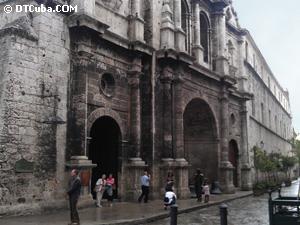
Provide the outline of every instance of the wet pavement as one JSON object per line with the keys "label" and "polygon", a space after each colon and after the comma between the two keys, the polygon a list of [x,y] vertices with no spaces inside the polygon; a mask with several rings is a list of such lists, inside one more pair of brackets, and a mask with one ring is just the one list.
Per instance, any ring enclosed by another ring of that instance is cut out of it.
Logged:
{"label": "wet pavement", "polygon": [[[155,201],[151,201],[147,204],[141,203],[125,202],[115,203],[113,207],[91,208],[86,208],[79,211],[81,221],[81,225],[92,225],[129,224],[131,225],[136,224],[150,224],[151,221],[169,217],[169,212],[164,210],[162,202],[163,201],[157,200]],[[22,216],[0,219],[0,224],[7,225],[66,225],[69,221],[69,211],[65,210],[62,210],[56,213],[32,216]],[[222,202],[245,197],[251,195],[253,192],[243,192],[239,191],[234,194],[212,196],[211,200],[209,204],[199,203],[194,199],[179,200],[178,205],[180,206],[179,211],[182,212],[192,211],[201,208],[207,207],[214,204],[218,205]]]}
{"label": "wet pavement", "polygon": [[[257,197],[250,196],[250,197],[235,200],[228,203],[228,225],[269,225],[268,208],[268,194],[265,195]],[[198,210],[188,213],[178,215],[178,225],[219,225],[220,223],[219,206],[213,206],[207,208]],[[299,181],[293,183],[291,187],[283,188],[281,192],[282,196],[297,196],[298,193]],[[162,220],[153,222],[154,223],[148,223],[148,225],[170,225],[170,218]],[[273,197],[277,197],[277,193],[273,193]]]}
{"label": "wet pavement", "polygon": [[[178,225],[220,225],[219,210],[218,206],[225,201],[228,205],[228,225],[268,225],[268,195],[264,195],[259,197],[252,197],[252,192],[244,192],[238,191],[237,193],[229,195],[212,195],[209,204],[199,203],[194,199],[180,200],[178,202],[179,208]],[[122,224],[139,225],[143,224],[154,225],[169,225],[171,219],[167,218],[170,212],[163,210],[162,201],[156,200],[146,204],[142,203],[127,202],[115,203],[112,207],[94,208],[86,208],[79,211],[81,221],[81,225],[113,225]],[[32,216],[20,216],[0,219],[0,225],[66,225],[69,221],[69,211],[62,210],[56,213]],[[297,196],[299,183],[295,181],[291,187],[282,189],[282,196]]]}

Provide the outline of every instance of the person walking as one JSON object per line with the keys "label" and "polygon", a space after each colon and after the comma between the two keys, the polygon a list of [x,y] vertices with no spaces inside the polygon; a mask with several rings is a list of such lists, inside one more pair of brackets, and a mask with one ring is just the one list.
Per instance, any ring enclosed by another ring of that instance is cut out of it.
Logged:
{"label": "person walking", "polygon": [[108,201],[110,202],[110,207],[112,207],[113,199],[113,190],[115,186],[115,179],[114,179],[112,174],[110,172],[109,176],[106,181],[106,189],[108,197]]}
{"label": "person walking", "polygon": [[142,175],[141,178],[141,186],[142,192],[139,198],[138,197],[138,202],[141,203],[141,202],[144,197],[144,203],[147,203],[148,202],[148,198],[150,183],[150,175],[145,169],[143,177]]}
{"label": "person walking", "polygon": [[97,203],[96,206],[98,207],[102,207],[101,202],[103,196],[104,190],[105,192],[106,180],[106,175],[104,174],[103,173],[102,177],[97,180],[95,188],[96,195],[97,199]]}
{"label": "person walking", "polygon": [[73,169],[71,172],[71,178],[69,182],[69,188],[67,192],[67,193],[69,197],[70,210],[71,222],[69,225],[79,225],[80,223],[77,206],[78,200],[80,195],[81,187],[81,181],[78,175],[79,175],[79,171],[77,169]]}
{"label": "person walking", "polygon": [[167,190],[166,191],[164,199],[164,209],[167,210],[167,207],[176,204],[176,199],[177,199],[176,195],[173,190],[173,189],[169,187],[165,189]]}
{"label": "person walking", "polygon": [[195,193],[196,193],[197,201],[200,202],[202,201],[202,191],[203,179],[203,175],[200,169],[197,169],[196,173],[194,177]]}

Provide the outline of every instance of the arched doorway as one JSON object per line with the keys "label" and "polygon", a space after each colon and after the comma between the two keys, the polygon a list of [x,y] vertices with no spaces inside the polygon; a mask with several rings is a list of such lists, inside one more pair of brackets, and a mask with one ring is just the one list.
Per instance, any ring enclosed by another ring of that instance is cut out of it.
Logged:
{"label": "arched doorway", "polygon": [[204,174],[205,177],[209,179],[209,183],[210,182],[217,180],[218,172],[218,147],[217,134],[216,121],[211,109],[208,104],[204,101],[200,99],[194,99],[189,102],[185,109],[183,117],[184,121],[184,146],[185,156],[190,165],[189,172],[189,183],[192,184],[193,182],[193,176],[197,168],[200,168]]}
{"label": "arched doorway", "polygon": [[234,168],[233,175],[233,183],[235,187],[238,187],[238,146],[236,141],[235,140],[231,140],[229,143],[229,154],[228,152],[229,161],[229,163],[230,161]]}
{"label": "arched doorway", "polygon": [[92,173],[91,186],[93,195],[95,198],[94,188],[97,180],[102,174],[106,174],[108,176],[109,173],[112,173],[115,179],[116,183],[116,189],[114,192],[115,199],[118,195],[118,182],[119,174],[121,171],[121,154],[120,148],[121,132],[119,126],[115,120],[108,116],[102,116],[95,121],[92,126],[90,132],[90,136],[91,138],[89,146],[89,159],[95,164],[97,164],[97,167],[93,168]]}

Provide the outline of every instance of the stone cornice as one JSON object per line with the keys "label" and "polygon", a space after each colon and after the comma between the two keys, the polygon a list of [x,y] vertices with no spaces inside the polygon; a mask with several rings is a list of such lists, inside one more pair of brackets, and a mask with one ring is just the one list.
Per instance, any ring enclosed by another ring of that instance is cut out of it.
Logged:
{"label": "stone cornice", "polygon": [[244,36],[247,35],[247,30],[238,28],[227,22],[226,21],[226,26],[228,30],[229,31],[235,34],[236,35],[240,36]]}
{"label": "stone cornice", "polygon": [[109,27],[108,25],[101,22],[97,20],[97,19],[86,14],[78,13],[77,15],[77,13],[68,17],[68,27],[76,29],[74,28],[84,27],[95,31],[99,33],[100,34],[104,34],[104,33]]}

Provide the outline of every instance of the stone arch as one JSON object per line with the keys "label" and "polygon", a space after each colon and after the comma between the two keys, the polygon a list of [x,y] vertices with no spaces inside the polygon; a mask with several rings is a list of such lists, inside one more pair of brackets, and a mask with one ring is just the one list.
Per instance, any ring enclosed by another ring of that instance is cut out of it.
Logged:
{"label": "stone arch", "polygon": [[217,180],[218,176],[219,150],[218,129],[217,130],[216,120],[215,116],[209,104],[202,98],[192,98],[186,105],[184,109],[183,116],[183,130],[184,152],[185,157],[190,164],[189,173],[189,183],[192,184],[193,182],[193,175],[197,168],[201,169],[210,182]]}
{"label": "stone arch", "polygon": [[116,112],[110,109],[104,108],[101,108],[94,110],[89,116],[87,120],[87,135],[90,136],[90,131],[95,121],[101,117],[106,116],[110,117],[115,120],[119,127],[121,131],[121,136],[122,140],[126,139],[127,138],[127,134],[126,127],[119,114]]}
{"label": "stone arch", "polygon": [[199,94],[195,92],[196,93],[192,93],[194,94],[189,93],[188,98],[184,98],[183,103],[183,109],[182,116],[184,112],[184,110],[187,106],[193,99],[197,99],[205,101],[206,103],[209,107],[213,115],[215,120],[216,134],[217,138],[221,137],[220,136],[219,129],[219,119],[218,113],[215,112],[220,110],[214,108],[210,102],[210,101],[206,95],[202,95],[202,93],[199,97]]}

